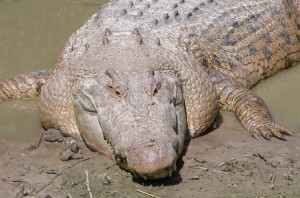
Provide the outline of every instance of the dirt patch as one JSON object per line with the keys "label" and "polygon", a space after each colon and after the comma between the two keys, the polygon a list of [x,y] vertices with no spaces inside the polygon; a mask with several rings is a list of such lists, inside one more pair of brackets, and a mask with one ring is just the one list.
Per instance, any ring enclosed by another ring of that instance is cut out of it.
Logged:
{"label": "dirt patch", "polygon": [[[0,177],[1,194],[7,197],[21,197],[25,195],[29,197],[90,197],[90,193],[95,197],[200,197],[300,197],[300,177],[298,173],[300,169],[300,135],[296,133],[286,141],[281,141],[273,138],[271,141],[263,140],[258,141],[250,137],[248,133],[238,124],[233,115],[226,113],[222,113],[223,123],[219,128],[203,136],[187,142],[183,156],[178,162],[178,171],[170,178],[158,181],[146,181],[134,179],[130,173],[122,170],[105,156],[94,153],[87,149],[83,143],[69,144],[74,140],[66,139],[60,142],[50,143],[43,140],[36,150],[36,139],[30,144],[12,145],[0,158]],[[60,160],[61,154],[68,149],[73,148],[73,155],[66,161]],[[74,154],[82,157],[73,158]],[[60,137],[56,137],[60,141]]]}

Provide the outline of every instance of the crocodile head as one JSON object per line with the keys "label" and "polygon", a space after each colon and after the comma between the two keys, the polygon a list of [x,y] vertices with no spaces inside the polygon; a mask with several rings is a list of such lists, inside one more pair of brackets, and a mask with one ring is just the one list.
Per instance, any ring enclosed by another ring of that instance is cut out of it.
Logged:
{"label": "crocodile head", "polygon": [[182,150],[185,137],[186,127],[186,119],[183,96],[179,83],[176,77],[148,69],[144,69],[125,71],[120,71],[113,69],[107,69],[106,73],[83,79],[77,82],[77,86],[74,90],[74,99],[73,103],[75,110],[75,115],[79,130],[84,140],[89,147],[93,149],[111,156],[121,167],[133,173],[134,176],[146,179],[157,179],[166,177],[171,175],[176,168],[176,161]]}

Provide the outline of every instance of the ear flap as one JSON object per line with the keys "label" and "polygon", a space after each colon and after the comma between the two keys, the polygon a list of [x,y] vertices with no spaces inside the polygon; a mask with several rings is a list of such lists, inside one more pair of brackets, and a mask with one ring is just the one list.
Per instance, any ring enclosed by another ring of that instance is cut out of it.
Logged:
{"label": "ear flap", "polygon": [[76,90],[78,91],[74,94],[74,99],[77,100],[84,110],[85,110],[89,112],[93,112],[95,113],[96,111],[95,102],[92,96],[84,91],[80,90]]}
{"label": "ear flap", "polygon": [[96,112],[97,106],[97,105],[92,95],[93,93],[97,93],[96,91],[98,83],[95,79],[91,78],[93,79],[85,79],[84,81],[80,81],[83,83],[78,82],[79,86],[76,86],[75,90],[73,95],[75,100],[81,105],[84,110],[91,112]]}

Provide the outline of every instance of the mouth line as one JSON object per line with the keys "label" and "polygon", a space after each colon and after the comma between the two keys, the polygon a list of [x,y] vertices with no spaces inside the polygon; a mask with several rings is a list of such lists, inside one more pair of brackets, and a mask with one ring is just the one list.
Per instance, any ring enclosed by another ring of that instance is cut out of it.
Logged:
{"label": "mouth line", "polygon": [[[128,164],[127,157],[129,150],[126,152],[119,153],[116,149],[117,145],[113,146],[112,141],[108,138],[104,136],[104,138],[109,146],[112,152],[113,159],[120,168],[129,172],[136,178],[140,178],[146,180],[152,180],[161,179],[167,177],[171,177],[176,170],[177,169],[176,164],[177,160],[179,156],[176,149],[172,147],[174,150],[174,154],[177,156],[174,156],[174,161],[169,166],[165,166],[157,167],[157,169],[152,172],[144,171],[140,172],[134,169],[136,168],[132,167],[129,167]],[[150,149],[155,149],[155,146],[152,144],[157,141],[157,137],[155,138],[151,138],[143,143],[136,145],[137,146],[142,148],[144,146],[140,146],[146,143],[148,147],[154,147]],[[160,164],[164,164],[163,160],[162,162],[161,160]],[[143,165],[148,166],[147,163]],[[149,164],[150,167],[152,165],[150,164]]]}
{"label": "mouth line", "polygon": [[146,181],[148,180],[152,180],[161,179],[167,177],[172,177],[173,173],[177,170],[176,161],[175,161],[172,166],[168,167],[169,168],[164,168],[164,169],[153,172],[152,173],[140,174],[135,171],[132,172],[133,176],[136,178],[140,178]]}
{"label": "mouth line", "polygon": [[171,166],[159,169],[155,171],[146,173],[140,173],[131,167],[128,166],[127,158],[122,158],[121,156],[114,154],[115,160],[119,167],[129,172],[136,178],[140,178],[146,181],[148,180],[152,180],[161,179],[167,177],[172,177],[173,173],[177,170],[177,165],[176,165],[178,157],[177,155],[176,158]]}

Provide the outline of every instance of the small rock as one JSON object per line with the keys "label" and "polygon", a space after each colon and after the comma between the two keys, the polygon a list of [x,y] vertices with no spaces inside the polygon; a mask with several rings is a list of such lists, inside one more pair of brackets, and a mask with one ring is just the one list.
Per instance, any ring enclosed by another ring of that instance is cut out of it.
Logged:
{"label": "small rock", "polygon": [[78,153],[78,152],[80,148],[77,143],[78,142],[73,141],[72,140],[68,146],[72,152],[73,150],[74,153]]}
{"label": "small rock", "polygon": [[103,175],[103,178],[102,183],[105,185],[110,185],[112,182],[111,177],[107,176],[108,175]]}
{"label": "small rock", "polygon": [[70,158],[74,160],[83,159],[83,155],[79,153],[74,153],[74,155]]}
{"label": "small rock", "polygon": [[197,176],[193,176],[188,179],[190,180],[197,180],[201,179]]}
{"label": "small rock", "polygon": [[269,164],[274,168],[276,168],[278,166],[278,162],[273,161]]}
{"label": "small rock", "polygon": [[59,156],[62,161],[66,161],[71,159],[71,158],[74,154],[74,152],[69,149],[62,151]]}
{"label": "small rock", "polygon": [[59,142],[63,141],[63,137],[60,131],[59,131],[55,129],[49,129],[46,131],[45,132],[43,136],[45,141],[50,142]]}

